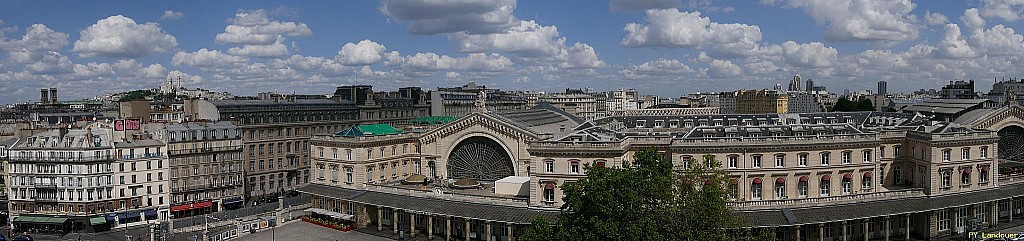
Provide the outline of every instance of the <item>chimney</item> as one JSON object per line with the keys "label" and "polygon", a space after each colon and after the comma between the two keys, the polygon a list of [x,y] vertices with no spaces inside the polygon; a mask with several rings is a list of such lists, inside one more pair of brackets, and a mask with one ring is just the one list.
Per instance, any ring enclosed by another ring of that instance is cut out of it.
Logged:
{"label": "chimney", "polygon": [[41,90],[40,88],[40,104],[44,104],[48,103],[49,99],[48,95],[48,91],[46,88],[42,88]]}
{"label": "chimney", "polygon": [[55,88],[51,88],[49,89],[50,95],[50,99],[51,99],[50,103],[52,104],[56,104],[58,101],[57,93],[57,89]]}

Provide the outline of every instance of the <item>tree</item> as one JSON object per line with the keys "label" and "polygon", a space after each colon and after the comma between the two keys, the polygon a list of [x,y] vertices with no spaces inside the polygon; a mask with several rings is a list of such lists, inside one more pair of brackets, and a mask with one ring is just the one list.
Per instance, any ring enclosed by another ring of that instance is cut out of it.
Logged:
{"label": "tree", "polygon": [[857,104],[856,109],[860,111],[871,111],[875,110],[874,105],[873,105],[871,100],[867,98],[864,98],[857,102]]}
{"label": "tree", "polygon": [[[636,152],[633,164],[625,164],[621,167],[603,167],[585,166],[587,177],[570,184],[563,184],[564,202],[559,217],[552,221],[538,219],[523,233],[522,240],[773,240],[774,236],[767,233],[755,234],[742,228],[743,221],[731,211],[727,203],[731,193],[726,186],[728,179],[725,171],[714,168],[706,168],[705,162],[691,160],[687,168],[676,170],[671,162],[654,148]],[[711,156],[705,156],[712,166],[719,166],[718,162]]]}

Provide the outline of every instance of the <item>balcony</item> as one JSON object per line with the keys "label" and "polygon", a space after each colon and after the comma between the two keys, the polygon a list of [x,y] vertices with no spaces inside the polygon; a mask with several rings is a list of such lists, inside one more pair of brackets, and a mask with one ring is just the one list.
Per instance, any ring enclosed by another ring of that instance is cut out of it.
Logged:
{"label": "balcony", "polygon": [[37,189],[57,189],[57,184],[55,183],[46,183],[38,182],[33,184],[33,187]]}
{"label": "balcony", "polygon": [[9,162],[88,162],[109,161],[113,161],[117,157],[112,155],[105,155],[103,156],[94,156],[72,157],[59,158],[55,157],[44,157],[22,156],[13,156],[9,157]]}
{"label": "balcony", "polygon": [[58,201],[58,198],[55,196],[36,196],[32,198],[32,199],[39,202],[54,202]]}
{"label": "balcony", "polygon": [[179,155],[198,154],[202,154],[219,152],[242,151],[242,146],[230,146],[226,147],[217,147],[201,148],[197,148],[177,150],[169,150],[168,153],[170,155]]}

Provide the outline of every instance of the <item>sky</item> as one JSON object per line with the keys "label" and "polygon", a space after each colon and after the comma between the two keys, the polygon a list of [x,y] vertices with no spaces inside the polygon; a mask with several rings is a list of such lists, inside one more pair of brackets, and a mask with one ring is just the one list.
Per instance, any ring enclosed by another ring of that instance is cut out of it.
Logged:
{"label": "sky", "polygon": [[1016,32],[1024,20],[1024,0],[913,1],[909,0],[760,0],[756,1],[672,0],[549,1],[541,0],[219,1],[0,1],[0,103],[37,101],[39,88],[58,87],[62,100],[86,98],[101,94],[158,87],[169,75],[181,76],[183,87],[227,91],[240,96],[263,92],[328,94],[341,85],[370,84],[379,92],[413,85],[431,89],[475,82],[493,88],[555,92],[571,88],[615,89],[636,88],[640,93],[671,97],[697,92],[771,88],[799,75],[835,92],[875,89],[876,81],[887,80],[889,92],[907,92],[923,88],[937,89],[952,80],[976,79],[978,91],[988,91],[994,79],[1024,77],[1024,36]]}

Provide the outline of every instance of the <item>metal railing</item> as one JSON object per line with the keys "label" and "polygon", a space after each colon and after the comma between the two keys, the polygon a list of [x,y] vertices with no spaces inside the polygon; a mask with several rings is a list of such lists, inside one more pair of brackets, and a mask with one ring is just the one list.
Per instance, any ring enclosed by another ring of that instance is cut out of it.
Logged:
{"label": "metal railing", "polygon": [[66,157],[62,158],[58,157],[50,157],[46,156],[42,157],[24,156],[10,156],[8,161],[17,162],[84,162],[107,161],[111,161],[117,158],[113,155],[103,155],[101,156],[93,156],[71,157]]}
{"label": "metal railing", "polygon": [[413,196],[458,201],[463,201],[467,202],[492,204],[505,206],[526,207],[528,206],[528,198],[501,197],[477,195],[463,193],[443,192],[440,194],[436,193],[432,190],[409,189],[377,184],[366,184],[365,190],[372,191],[377,191],[387,193]]}
{"label": "metal railing", "polygon": [[738,209],[751,209],[774,208],[793,206],[799,206],[804,207],[822,205],[831,205],[847,203],[871,201],[925,196],[922,188],[910,188],[906,189],[878,192],[864,193],[849,195],[792,199],[770,200],[744,201],[733,202],[730,205]]}
{"label": "metal railing", "polygon": [[215,152],[232,151],[241,151],[243,146],[229,146],[227,147],[216,147],[200,148],[196,148],[177,150],[169,150],[168,153],[170,155],[179,155],[186,154],[205,153]]}

